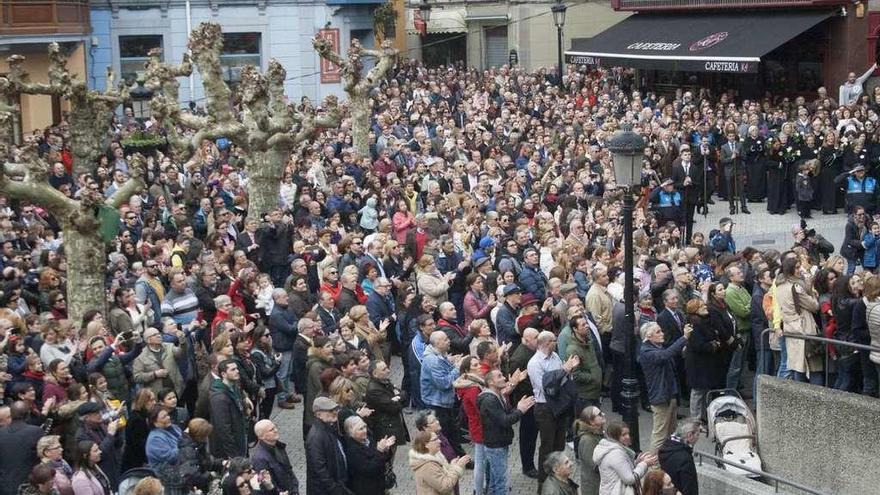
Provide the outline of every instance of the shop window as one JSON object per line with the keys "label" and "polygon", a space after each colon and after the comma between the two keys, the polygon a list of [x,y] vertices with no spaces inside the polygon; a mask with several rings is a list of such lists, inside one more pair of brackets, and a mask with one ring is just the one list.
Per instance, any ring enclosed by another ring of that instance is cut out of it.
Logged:
{"label": "shop window", "polygon": [[119,36],[120,70],[120,77],[132,85],[143,72],[145,64],[148,59],[148,52],[154,48],[162,48],[163,38],[161,35],[134,35],[130,36]]}
{"label": "shop window", "polygon": [[220,60],[225,82],[234,86],[240,82],[240,74],[243,67],[250,65],[261,68],[261,33],[257,32],[250,32],[248,33],[223,33],[224,45]]}

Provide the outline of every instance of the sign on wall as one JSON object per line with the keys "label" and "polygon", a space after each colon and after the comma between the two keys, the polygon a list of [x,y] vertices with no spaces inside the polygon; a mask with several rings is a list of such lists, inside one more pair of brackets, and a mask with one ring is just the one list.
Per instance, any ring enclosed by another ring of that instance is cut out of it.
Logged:
{"label": "sign on wall", "polygon": [[[341,70],[339,66],[330,62],[323,58],[320,58],[320,81],[322,84],[337,83],[341,82]],[[330,42],[332,51],[337,54],[340,54],[340,30],[337,28],[320,29],[318,35]]]}

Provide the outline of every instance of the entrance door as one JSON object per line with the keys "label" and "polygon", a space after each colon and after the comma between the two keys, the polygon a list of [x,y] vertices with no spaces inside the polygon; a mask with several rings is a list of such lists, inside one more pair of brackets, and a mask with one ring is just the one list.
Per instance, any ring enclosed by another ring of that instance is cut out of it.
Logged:
{"label": "entrance door", "polygon": [[500,67],[508,62],[508,29],[506,25],[502,26],[487,27],[484,31],[484,37],[485,41],[484,46],[484,59],[486,68],[491,67]]}

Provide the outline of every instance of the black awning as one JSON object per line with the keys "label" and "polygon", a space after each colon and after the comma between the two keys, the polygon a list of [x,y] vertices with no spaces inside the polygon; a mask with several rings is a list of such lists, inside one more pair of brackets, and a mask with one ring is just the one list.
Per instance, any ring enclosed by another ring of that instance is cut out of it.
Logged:
{"label": "black awning", "polygon": [[762,56],[833,15],[830,11],[804,11],[792,10],[786,12],[655,14],[635,14],[594,37],[587,39],[573,39],[571,49],[566,52],[566,63],[685,71],[757,73]]}

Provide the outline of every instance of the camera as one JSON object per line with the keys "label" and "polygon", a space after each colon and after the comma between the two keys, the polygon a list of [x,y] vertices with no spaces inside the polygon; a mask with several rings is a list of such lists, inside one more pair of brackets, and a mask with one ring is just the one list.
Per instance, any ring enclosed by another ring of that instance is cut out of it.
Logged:
{"label": "camera", "polygon": [[109,409],[105,409],[101,414],[101,420],[106,423],[110,423],[118,420],[121,414],[120,410],[111,408]]}

